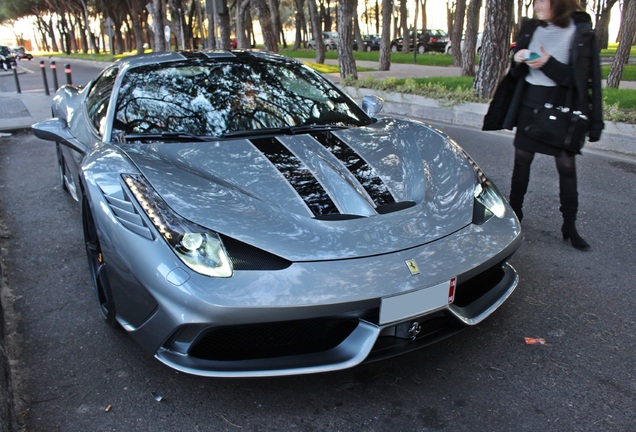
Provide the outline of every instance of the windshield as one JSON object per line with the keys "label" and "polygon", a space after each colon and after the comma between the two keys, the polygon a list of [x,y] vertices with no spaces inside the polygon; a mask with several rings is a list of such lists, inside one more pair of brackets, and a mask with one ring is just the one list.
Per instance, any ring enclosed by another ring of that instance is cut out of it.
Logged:
{"label": "windshield", "polygon": [[204,136],[221,136],[232,132],[309,125],[359,126],[372,122],[367,115],[354,103],[342,94],[324,79],[305,66],[261,61],[224,61],[205,61],[141,67],[128,71],[122,82],[117,101],[114,125],[114,136],[123,134],[176,132]]}

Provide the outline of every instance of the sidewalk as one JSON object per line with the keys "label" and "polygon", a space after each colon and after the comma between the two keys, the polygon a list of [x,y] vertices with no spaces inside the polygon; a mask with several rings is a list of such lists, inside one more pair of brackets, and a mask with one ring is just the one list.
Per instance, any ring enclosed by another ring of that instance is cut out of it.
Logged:
{"label": "sidewalk", "polygon": [[10,132],[18,130],[27,129],[34,123],[51,117],[51,106],[53,95],[46,96],[41,89],[39,92],[32,92],[14,93],[0,92],[0,129],[0,133],[5,132]]}
{"label": "sidewalk", "polygon": [[[374,94],[385,99],[383,113],[419,118],[425,121],[450,123],[455,125],[472,127],[480,129],[488,104],[471,103],[449,106],[445,106],[443,101],[436,100],[414,95],[377,91],[347,87],[343,89],[358,102],[366,95]],[[32,124],[51,117],[51,102],[54,95],[46,96],[42,91],[36,92],[10,93],[0,91],[0,134],[29,129]],[[605,129],[599,142],[586,144],[586,148],[615,152],[636,157],[636,125],[605,122]],[[441,67],[404,64],[392,64],[390,71],[359,72],[359,79],[371,75],[379,79],[390,77],[404,78],[409,77],[460,76],[460,69],[456,67]],[[377,62],[360,61],[356,64],[361,67],[378,68]],[[341,80],[339,74],[324,74],[337,85]],[[636,82],[623,82],[621,88],[636,88]],[[327,60],[326,64],[337,64],[337,60]]]}

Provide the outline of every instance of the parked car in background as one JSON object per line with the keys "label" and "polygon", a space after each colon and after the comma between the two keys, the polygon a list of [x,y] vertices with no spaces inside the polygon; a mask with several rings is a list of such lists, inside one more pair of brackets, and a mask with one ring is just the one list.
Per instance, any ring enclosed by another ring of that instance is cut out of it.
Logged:
{"label": "parked car in background", "polygon": [[[448,41],[448,35],[444,30],[438,29],[425,29],[417,31],[417,37],[415,37],[415,33],[411,31],[410,41],[411,51],[415,49],[421,54],[431,51],[436,52],[445,52],[446,45]],[[394,39],[391,43],[391,52],[401,52],[403,49],[403,37],[401,36]]]}
{"label": "parked car in background", "polygon": [[68,192],[81,208],[84,242],[98,314],[109,324],[128,334],[156,359],[181,372],[212,377],[257,377],[334,371],[410,352],[481,322],[502,305],[518,285],[518,274],[506,261],[522,245],[521,225],[495,185],[455,140],[419,120],[381,115],[382,99],[365,95],[360,106],[329,80],[298,61],[262,51],[203,51],[159,53],[128,57],[111,64],[87,86],[61,86],[53,100],[53,118],[33,125],[35,135],[56,145],[60,188]]}
{"label": "parked car in background", "polygon": [[[362,35],[362,38],[364,46],[364,50],[368,52],[373,51],[377,51],[381,48],[380,47],[381,36],[376,34],[370,34],[366,35]],[[357,45],[356,48],[357,50]]]}
{"label": "parked car in background", "polygon": [[16,62],[15,55],[8,46],[0,45],[0,67],[6,71],[11,69],[13,64],[14,66]]}
{"label": "parked car in background", "polygon": [[[483,33],[478,31],[475,49],[475,54],[479,55],[481,50]],[[452,53],[452,41],[449,39],[446,45],[445,49],[445,53],[450,54]],[[464,37],[463,39],[462,37],[460,46],[463,51],[464,43]]]}
{"label": "parked car in background", "polygon": [[[325,47],[326,51],[336,50],[339,38],[339,34],[336,32],[323,32],[323,40]],[[316,50],[316,42],[313,38],[307,42],[307,48]]]}
{"label": "parked car in background", "polygon": [[21,60],[25,59],[29,61],[33,59],[33,55],[30,53],[26,52],[25,48],[21,46],[16,46],[18,47],[13,47],[11,48],[12,52],[17,60]]}

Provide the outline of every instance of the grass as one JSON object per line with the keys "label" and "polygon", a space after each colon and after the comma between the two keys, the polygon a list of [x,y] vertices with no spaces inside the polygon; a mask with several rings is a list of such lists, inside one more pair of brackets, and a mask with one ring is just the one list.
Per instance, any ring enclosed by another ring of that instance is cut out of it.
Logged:
{"label": "grass", "polygon": [[[432,66],[453,66],[452,56],[441,53],[430,53],[413,55],[413,53],[391,53],[391,63],[402,63],[423,65]],[[300,59],[309,58],[315,59],[315,51],[307,49],[295,50],[287,50],[281,49],[279,53],[286,56]],[[370,61],[379,62],[379,52],[375,51],[371,52],[360,52],[356,51],[353,53],[356,61]],[[324,54],[326,59],[335,60],[338,58],[336,51],[328,51]]]}
{"label": "grass", "polygon": [[[608,43],[608,48],[600,51],[600,55],[603,56],[614,56],[616,53],[618,47],[618,43],[610,43],[609,45]],[[632,46],[630,52],[630,56],[636,56],[636,46]]]}

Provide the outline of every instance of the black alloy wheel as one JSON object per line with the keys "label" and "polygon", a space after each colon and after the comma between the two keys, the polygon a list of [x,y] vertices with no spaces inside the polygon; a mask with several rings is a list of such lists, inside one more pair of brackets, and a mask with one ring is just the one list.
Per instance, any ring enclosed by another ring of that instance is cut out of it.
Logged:
{"label": "black alloy wheel", "polygon": [[107,274],[107,268],[103,257],[97,232],[88,200],[85,196],[82,201],[82,216],[85,244],[90,274],[98,302],[100,314],[106,323],[113,327],[119,327],[115,317],[115,307]]}
{"label": "black alloy wheel", "polygon": [[65,179],[66,170],[65,169],[65,163],[63,155],[60,148],[60,144],[56,142],[57,157],[59,180],[60,185],[63,191],[69,192]]}

